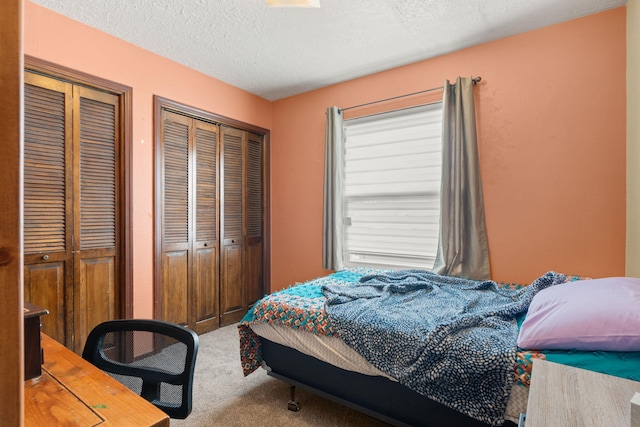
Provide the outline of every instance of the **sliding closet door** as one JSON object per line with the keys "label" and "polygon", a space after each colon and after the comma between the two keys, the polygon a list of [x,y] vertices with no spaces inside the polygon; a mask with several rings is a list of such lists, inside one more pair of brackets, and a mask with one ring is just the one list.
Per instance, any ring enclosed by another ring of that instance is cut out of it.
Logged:
{"label": "sliding closet door", "polygon": [[120,183],[119,179],[120,139],[119,96],[31,73],[25,73],[25,143],[24,200],[25,300],[49,309],[49,314],[42,318],[43,331],[76,352],[81,351],[89,331],[100,322],[119,317],[120,298],[119,275],[121,258],[119,236]]}

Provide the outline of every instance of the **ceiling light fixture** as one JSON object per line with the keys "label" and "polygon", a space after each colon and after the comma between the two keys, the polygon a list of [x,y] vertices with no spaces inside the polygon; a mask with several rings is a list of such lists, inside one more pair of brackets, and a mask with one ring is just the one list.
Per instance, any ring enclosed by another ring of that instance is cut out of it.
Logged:
{"label": "ceiling light fixture", "polygon": [[270,7],[288,7],[309,8],[320,8],[320,0],[266,0],[267,5]]}

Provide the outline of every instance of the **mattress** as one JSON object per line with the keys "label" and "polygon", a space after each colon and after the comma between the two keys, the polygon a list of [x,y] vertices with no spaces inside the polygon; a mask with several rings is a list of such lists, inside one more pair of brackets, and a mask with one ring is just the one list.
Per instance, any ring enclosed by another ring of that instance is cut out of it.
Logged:
{"label": "mattress", "polygon": [[[329,284],[351,285],[359,281],[360,277],[371,272],[371,269],[358,268],[341,271],[284,289],[265,296],[252,307],[239,324],[241,363],[244,375],[248,375],[261,366],[260,337],[281,345],[296,349],[302,353],[345,370],[371,376],[378,376],[396,381],[375,367],[338,337],[332,327],[325,310],[326,299],[321,290],[324,285]],[[515,361],[513,382],[504,418],[517,423],[520,413],[526,412],[527,397],[533,361],[538,358],[544,358],[548,360],[598,372],[640,381],[640,352],[593,352],[565,351],[526,351],[518,349]],[[522,325],[526,312],[518,320],[518,326]],[[502,286],[519,288],[520,285],[503,284]],[[568,276],[567,280],[578,280],[578,276]]]}
{"label": "mattress", "polygon": [[[307,355],[345,370],[356,372],[366,375],[375,376],[381,376],[391,380],[395,380],[372,365],[359,354],[338,338],[331,336],[319,335],[294,329],[288,327],[265,323],[250,325],[255,334],[272,342],[293,348]],[[526,408],[528,396],[528,388],[514,378],[514,382],[505,414],[505,419],[512,421],[517,424],[520,414],[526,412]]]}

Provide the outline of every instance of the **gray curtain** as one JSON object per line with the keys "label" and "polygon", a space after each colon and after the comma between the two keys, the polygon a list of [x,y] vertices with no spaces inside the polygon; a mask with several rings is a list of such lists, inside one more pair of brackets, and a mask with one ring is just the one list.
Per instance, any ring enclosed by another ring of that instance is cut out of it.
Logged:
{"label": "gray curtain", "polygon": [[337,107],[328,107],[326,115],[325,153],[324,188],[323,235],[323,256],[322,267],[329,270],[339,270],[343,268],[342,255],[342,203],[338,203],[342,198],[342,169],[341,165],[343,161],[343,120],[341,110]]}
{"label": "gray curtain", "polygon": [[479,280],[490,279],[489,254],[478,156],[474,98],[474,87],[472,79],[458,77],[455,86],[445,81],[443,101],[443,158],[441,200],[441,220],[438,250],[433,271],[440,274]]}

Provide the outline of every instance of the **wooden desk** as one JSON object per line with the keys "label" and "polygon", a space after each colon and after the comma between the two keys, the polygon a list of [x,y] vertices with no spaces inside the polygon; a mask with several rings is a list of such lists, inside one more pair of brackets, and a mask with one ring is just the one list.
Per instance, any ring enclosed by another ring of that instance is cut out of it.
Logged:
{"label": "wooden desk", "polygon": [[44,334],[42,334],[42,346],[44,353],[44,362],[40,377],[26,380],[24,385],[25,401],[25,426],[98,426],[103,427],[142,426],[169,427],[169,419],[166,414],[82,358]]}
{"label": "wooden desk", "polygon": [[570,426],[589,427],[629,427],[630,413],[630,402],[636,392],[640,392],[640,382],[633,381],[537,359],[533,363],[525,427],[566,427]]}

